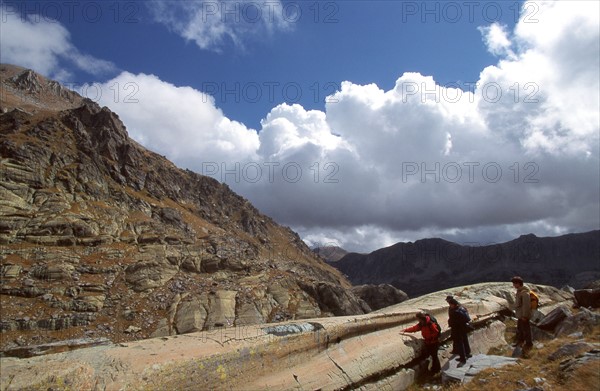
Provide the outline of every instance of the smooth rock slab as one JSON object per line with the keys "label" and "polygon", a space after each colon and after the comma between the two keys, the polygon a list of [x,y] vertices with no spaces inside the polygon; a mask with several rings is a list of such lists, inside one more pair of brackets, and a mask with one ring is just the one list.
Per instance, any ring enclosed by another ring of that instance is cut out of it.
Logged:
{"label": "smooth rock slab", "polygon": [[442,379],[443,383],[454,382],[466,383],[472,380],[474,376],[485,369],[492,368],[499,368],[508,365],[512,365],[516,363],[518,359],[507,357],[490,355],[478,354],[467,360],[467,363],[462,367],[457,367],[457,362],[453,360],[449,361],[449,368],[443,371]]}

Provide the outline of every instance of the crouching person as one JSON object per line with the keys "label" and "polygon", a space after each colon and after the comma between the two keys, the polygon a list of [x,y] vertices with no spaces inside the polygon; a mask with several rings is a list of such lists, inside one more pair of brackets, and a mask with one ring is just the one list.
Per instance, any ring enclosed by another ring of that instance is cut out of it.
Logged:
{"label": "crouching person", "polygon": [[433,321],[429,315],[422,311],[416,314],[415,316],[418,320],[417,324],[411,327],[405,329],[402,331],[411,333],[420,331],[422,336],[424,339],[427,355],[431,357],[432,361],[431,369],[431,373],[435,374],[439,372],[441,368],[438,356],[439,340],[440,330],[438,325]]}

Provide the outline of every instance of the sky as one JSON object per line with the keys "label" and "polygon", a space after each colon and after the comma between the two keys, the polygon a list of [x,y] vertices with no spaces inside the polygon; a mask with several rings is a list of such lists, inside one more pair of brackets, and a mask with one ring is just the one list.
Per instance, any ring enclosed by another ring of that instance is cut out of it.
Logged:
{"label": "sky", "polygon": [[58,81],[119,114],[132,138],[181,166],[224,182],[280,224],[292,227],[310,246],[337,245],[351,251],[367,252],[399,242],[438,236],[461,244],[480,245],[504,242],[528,233],[549,236],[600,229],[600,3],[596,1],[234,1],[1,1],[0,61],[30,68]]}

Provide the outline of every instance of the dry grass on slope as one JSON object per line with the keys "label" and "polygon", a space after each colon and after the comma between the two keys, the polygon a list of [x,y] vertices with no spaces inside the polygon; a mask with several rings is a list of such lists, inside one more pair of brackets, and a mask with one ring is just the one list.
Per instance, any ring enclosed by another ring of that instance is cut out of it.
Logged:
{"label": "dry grass on slope", "polygon": [[[471,382],[464,384],[451,384],[443,385],[437,384],[437,388],[434,388],[435,384],[431,382],[419,385],[415,384],[409,390],[435,389],[447,391],[504,391],[527,390],[536,386],[545,391],[555,390],[582,391],[600,391],[600,360],[592,361],[577,368],[571,372],[564,372],[560,370],[560,363],[572,357],[568,356],[551,362],[548,357],[562,346],[573,342],[582,340],[589,343],[600,343],[600,326],[596,326],[591,333],[586,333],[583,339],[578,339],[571,337],[563,337],[548,341],[534,342],[535,347],[524,357],[520,359],[516,365],[506,366],[502,368],[484,370],[475,376]],[[489,354],[511,356],[512,349],[508,346],[490,350]],[[516,324],[507,321],[507,332],[505,336],[507,341],[513,341]]]}

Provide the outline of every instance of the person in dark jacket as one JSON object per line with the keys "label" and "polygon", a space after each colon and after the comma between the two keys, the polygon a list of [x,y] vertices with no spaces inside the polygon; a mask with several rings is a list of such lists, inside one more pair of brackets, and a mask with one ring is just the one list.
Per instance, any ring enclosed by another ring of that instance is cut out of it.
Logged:
{"label": "person in dark jacket", "polygon": [[469,323],[470,319],[468,312],[465,307],[461,306],[459,302],[456,299],[452,298],[447,300],[449,304],[449,318],[448,323],[451,330],[451,337],[453,341],[453,345],[456,352],[459,356],[456,361],[460,361],[458,367],[462,367],[466,362],[467,358],[471,357],[471,352],[467,334],[468,330],[467,324]]}
{"label": "person in dark jacket", "polygon": [[424,339],[427,355],[431,357],[432,360],[431,371],[434,375],[439,372],[441,368],[440,362],[438,357],[439,341],[439,337],[440,331],[436,325],[427,314],[421,311],[414,316],[419,320],[417,324],[411,327],[404,329],[403,332],[408,332],[410,333],[420,331]]}
{"label": "person in dark jacket", "polygon": [[[446,301],[449,305],[450,304],[450,300],[452,300],[455,298],[451,295],[449,295],[446,297]],[[451,354],[458,354],[458,353],[454,345],[454,343],[453,341],[452,347]],[[449,306],[448,311],[448,319],[450,316],[450,312],[451,310]]]}

